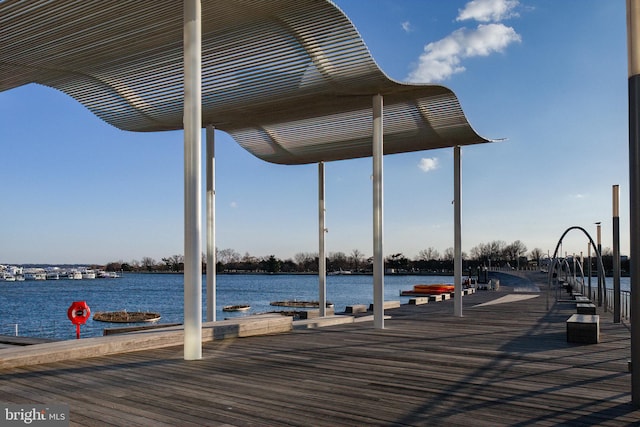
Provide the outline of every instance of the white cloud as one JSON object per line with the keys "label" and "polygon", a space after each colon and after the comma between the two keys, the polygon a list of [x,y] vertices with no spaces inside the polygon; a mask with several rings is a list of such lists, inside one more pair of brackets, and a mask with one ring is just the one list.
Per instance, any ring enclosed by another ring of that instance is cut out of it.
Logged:
{"label": "white cloud", "polygon": [[237,202],[233,201],[230,203],[230,207],[233,208],[237,208],[238,205]]}
{"label": "white cloud", "polygon": [[495,52],[501,52],[512,43],[521,41],[520,35],[511,27],[499,23],[499,21],[519,15],[515,10],[519,5],[519,0],[470,0],[459,13],[455,21],[474,20],[490,24],[479,24],[476,29],[460,28],[441,40],[427,44],[424,49],[424,53],[420,56],[417,64],[407,77],[408,81],[425,83],[442,81],[457,73],[465,71],[465,67],[461,63],[463,59],[479,56],[487,56]]}
{"label": "white cloud", "polygon": [[465,9],[459,10],[459,14],[455,21],[462,21],[472,19],[481,22],[498,22],[518,15],[514,10],[519,4],[518,0],[472,0],[466,4]]}
{"label": "white cloud", "polygon": [[407,33],[412,31],[412,27],[409,21],[406,21],[401,23],[401,28],[402,26],[403,31],[407,32]]}
{"label": "white cloud", "polygon": [[417,65],[409,75],[408,80],[414,82],[429,82],[442,81],[454,74],[464,71],[464,67],[460,65],[462,59],[478,56],[487,56],[494,52],[501,52],[512,43],[521,41],[520,35],[511,27],[494,23],[485,25],[481,24],[474,30],[469,30],[465,28],[458,29],[448,36],[440,40],[426,45]]}
{"label": "white cloud", "polygon": [[439,166],[439,162],[438,158],[433,157],[435,158],[422,158],[420,161],[418,166],[422,171],[427,172],[437,169]]}

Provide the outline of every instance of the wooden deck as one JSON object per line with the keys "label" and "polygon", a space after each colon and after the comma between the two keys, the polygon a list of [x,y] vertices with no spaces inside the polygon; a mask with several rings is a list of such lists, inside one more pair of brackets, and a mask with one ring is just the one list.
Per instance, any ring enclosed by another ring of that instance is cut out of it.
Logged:
{"label": "wooden deck", "polygon": [[[630,405],[630,376],[627,365],[630,354],[630,333],[625,325],[613,325],[610,315],[597,308],[601,318],[601,343],[592,345],[568,344],[564,322],[575,312],[575,304],[557,303],[547,313],[545,291],[523,300],[504,277],[499,291],[483,291],[464,297],[464,318],[453,318],[453,301],[405,306],[385,312],[392,317],[385,321],[385,330],[375,330],[370,321],[310,329],[299,329],[283,334],[205,342],[202,361],[183,361],[181,346],[1,370],[0,403],[66,403],[70,407],[71,425],[174,426],[361,426],[365,425],[388,426],[606,426],[639,425],[640,412]],[[476,306],[506,296],[509,302]],[[544,275],[533,278],[544,283]]]}

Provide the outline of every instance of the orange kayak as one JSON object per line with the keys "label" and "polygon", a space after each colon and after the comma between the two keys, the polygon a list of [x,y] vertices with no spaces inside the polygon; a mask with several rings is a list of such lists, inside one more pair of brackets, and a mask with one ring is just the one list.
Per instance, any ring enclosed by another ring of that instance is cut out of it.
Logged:
{"label": "orange kayak", "polygon": [[437,294],[450,293],[454,292],[454,285],[446,284],[419,284],[413,286],[414,292],[418,293],[433,294]]}

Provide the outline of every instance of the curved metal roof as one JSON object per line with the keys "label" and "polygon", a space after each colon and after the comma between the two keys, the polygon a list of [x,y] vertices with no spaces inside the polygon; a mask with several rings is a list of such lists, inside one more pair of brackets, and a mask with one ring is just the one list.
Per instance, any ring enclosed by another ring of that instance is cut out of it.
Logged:
{"label": "curved metal roof", "polygon": [[[471,128],[453,91],[438,85],[407,85],[391,80],[378,68],[352,23],[332,2],[324,0],[202,0],[202,85],[203,125],[211,124],[231,134],[240,145],[261,159],[274,163],[297,164],[371,156],[372,94],[384,95],[385,154],[488,142]],[[33,82],[56,88],[75,98],[100,118],[121,129],[133,131],[181,130],[183,118],[183,3],[175,0],[121,0],[110,2],[98,0],[5,0],[0,3],[0,92]]]}

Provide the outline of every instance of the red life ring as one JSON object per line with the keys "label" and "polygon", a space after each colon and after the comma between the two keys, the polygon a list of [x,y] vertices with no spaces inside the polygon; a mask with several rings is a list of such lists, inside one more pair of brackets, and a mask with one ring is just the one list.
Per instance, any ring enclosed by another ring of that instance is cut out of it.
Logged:
{"label": "red life ring", "polygon": [[87,301],[77,301],[72,303],[67,312],[68,317],[74,325],[81,325],[86,323],[90,316],[90,309],[86,302]]}

